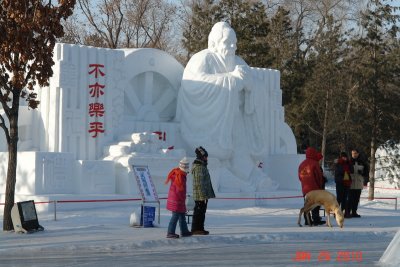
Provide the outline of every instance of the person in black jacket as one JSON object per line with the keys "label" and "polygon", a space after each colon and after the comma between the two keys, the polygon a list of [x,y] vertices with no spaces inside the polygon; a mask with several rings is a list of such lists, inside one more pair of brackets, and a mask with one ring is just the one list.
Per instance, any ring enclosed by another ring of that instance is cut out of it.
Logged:
{"label": "person in black jacket", "polygon": [[208,152],[201,146],[196,148],[195,152],[197,157],[193,163],[191,172],[193,176],[193,198],[195,202],[195,206],[193,212],[193,218],[191,231],[193,235],[207,235],[210,233],[204,229],[205,216],[209,198],[215,198],[215,194],[212,186],[211,179],[207,166]]}

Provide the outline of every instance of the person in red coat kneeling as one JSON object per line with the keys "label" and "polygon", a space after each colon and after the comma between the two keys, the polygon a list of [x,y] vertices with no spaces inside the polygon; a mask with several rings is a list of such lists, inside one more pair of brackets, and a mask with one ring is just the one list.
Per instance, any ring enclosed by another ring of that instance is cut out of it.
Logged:
{"label": "person in red coat kneeling", "polygon": [[[318,190],[323,189],[324,184],[324,180],[322,172],[320,167],[319,162],[320,157],[317,150],[309,146],[306,150],[306,159],[299,165],[298,174],[300,182],[301,182],[303,197],[309,192],[313,190]],[[318,225],[325,224],[325,221],[322,221],[319,215],[319,211],[320,207],[318,206],[312,210],[312,225]]]}
{"label": "person in red coat kneeling", "polygon": [[179,238],[179,235],[175,233],[176,227],[178,220],[179,220],[180,229],[182,237],[191,236],[192,234],[188,229],[187,224],[185,219],[186,207],[185,201],[186,199],[186,177],[189,170],[189,163],[185,156],[179,163],[179,167],[171,170],[166,180],[165,184],[171,183],[168,194],[167,203],[166,208],[172,212],[172,216],[169,223],[168,229],[167,238]]}

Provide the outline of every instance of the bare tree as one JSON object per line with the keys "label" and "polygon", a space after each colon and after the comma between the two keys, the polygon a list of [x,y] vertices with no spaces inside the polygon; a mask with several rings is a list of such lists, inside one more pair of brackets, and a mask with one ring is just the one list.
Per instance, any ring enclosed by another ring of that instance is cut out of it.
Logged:
{"label": "bare tree", "polygon": [[127,8],[127,26],[124,28],[126,35],[131,37],[125,41],[127,47],[131,46],[130,39],[134,47],[140,47],[165,48],[168,46],[168,34],[171,29],[173,16],[174,16],[177,8],[173,5],[160,0],[140,0],[135,2],[128,1]]}
{"label": "bare tree", "polygon": [[90,4],[94,1],[86,0],[78,0],[78,2],[80,9],[85,16],[88,22],[93,28],[95,33],[103,39],[109,48],[117,48],[119,44],[120,40],[121,31],[124,18],[123,7],[124,0],[104,0],[100,1],[94,8],[92,4]]}
{"label": "bare tree", "polygon": [[161,0],[101,0],[96,2],[88,0],[78,0],[76,13],[81,14],[65,22],[66,30],[66,37],[60,40],[64,42],[89,45],[112,48],[132,48],[148,47],[168,50],[169,45],[171,38],[170,32],[176,11],[176,6],[165,1]]}
{"label": "bare tree", "polygon": [[84,38],[85,38],[86,33],[83,27],[79,23],[78,15],[75,13],[68,18],[68,19],[63,22],[64,32],[65,32],[64,36],[59,39],[59,41],[66,43],[70,43],[83,45],[85,42]]}

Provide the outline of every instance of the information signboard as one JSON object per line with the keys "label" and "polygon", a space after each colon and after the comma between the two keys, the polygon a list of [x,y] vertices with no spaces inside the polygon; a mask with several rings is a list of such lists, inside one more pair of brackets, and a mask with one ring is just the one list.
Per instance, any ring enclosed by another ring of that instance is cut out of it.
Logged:
{"label": "information signboard", "polygon": [[151,177],[150,174],[149,170],[147,166],[137,166],[133,165],[132,167],[134,171],[136,180],[139,188],[140,193],[144,202],[155,202],[159,201],[158,196]]}
{"label": "information signboard", "polygon": [[[160,202],[154,185],[149,171],[148,166],[140,166],[132,165],[132,167],[142,199],[141,225],[145,228],[145,220],[146,218],[150,220],[150,216],[155,211],[149,208],[148,206],[146,211],[150,210],[153,212],[147,212],[146,214],[144,207],[146,208],[145,203],[158,203],[158,223],[160,223]],[[151,219],[154,220],[154,218]]]}

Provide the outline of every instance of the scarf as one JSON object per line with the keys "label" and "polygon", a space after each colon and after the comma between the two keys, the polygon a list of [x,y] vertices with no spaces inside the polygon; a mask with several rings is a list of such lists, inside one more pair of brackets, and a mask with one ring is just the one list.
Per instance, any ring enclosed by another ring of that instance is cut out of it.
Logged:
{"label": "scarf", "polygon": [[178,168],[173,168],[175,169],[171,170],[167,177],[165,184],[168,184],[170,181],[174,183],[179,190],[182,191],[184,188],[184,181],[186,174],[185,172]]}
{"label": "scarf", "polygon": [[350,164],[349,166],[350,162],[348,160],[344,160],[341,158],[338,159],[338,164],[342,165],[344,172],[348,172],[346,173],[350,174]]}
{"label": "scarf", "polygon": [[344,171],[343,182],[344,186],[349,187],[350,187],[352,182],[351,183],[350,168],[350,161],[348,160],[344,160],[341,158],[338,159],[338,165],[339,163],[342,167]]}

